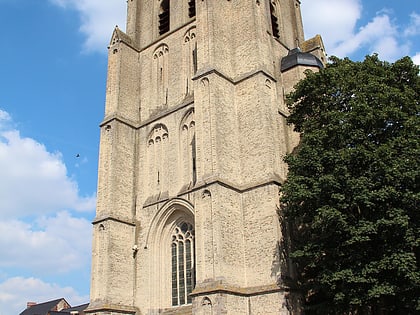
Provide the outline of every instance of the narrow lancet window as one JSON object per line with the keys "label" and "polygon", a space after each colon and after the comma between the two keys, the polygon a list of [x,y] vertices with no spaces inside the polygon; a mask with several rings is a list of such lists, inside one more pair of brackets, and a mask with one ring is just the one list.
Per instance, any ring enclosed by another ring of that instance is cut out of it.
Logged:
{"label": "narrow lancet window", "polygon": [[177,245],[176,243],[172,243],[172,304],[173,306],[178,305],[178,291],[177,274],[178,276],[177,267]]}
{"label": "narrow lancet window", "polygon": [[196,184],[197,180],[197,168],[196,151],[195,128],[194,109],[191,109],[186,115],[183,121],[181,129],[181,146],[182,150],[183,172],[183,183],[184,188],[190,188]]}
{"label": "narrow lancet window", "polygon": [[186,95],[192,94],[193,83],[192,79],[194,75],[197,71],[197,49],[196,34],[196,30],[194,26],[185,33],[184,38],[183,52],[184,66],[185,71],[184,71],[186,86]]}
{"label": "narrow lancet window", "polygon": [[195,134],[191,142],[192,164],[192,183],[195,184],[197,180],[196,163],[196,151]]}
{"label": "narrow lancet window", "polygon": [[193,73],[195,74],[197,71],[197,43],[195,43],[194,49],[192,53],[193,61]]}
{"label": "narrow lancet window", "polygon": [[272,34],[274,37],[279,38],[279,23],[278,19],[275,5],[271,2],[270,3],[270,12],[271,18]]}
{"label": "narrow lancet window", "polygon": [[172,260],[172,305],[175,306],[183,305],[193,303],[190,295],[194,287],[195,283],[194,256],[194,230],[192,225],[185,222],[181,222],[176,226],[172,236],[172,242],[171,246]]}
{"label": "narrow lancet window", "polygon": [[160,5],[159,18],[159,34],[161,35],[169,31],[170,29],[170,4],[169,0],[162,0]]}
{"label": "narrow lancet window", "polygon": [[168,60],[169,49],[166,44],[161,44],[155,51],[153,55],[153,59],[155,71],[153,71],[152,81],[151,83],[153,87],[155,94],[155,102],[157,106],[167,105],[167,97],[169,85],[169,65]]}

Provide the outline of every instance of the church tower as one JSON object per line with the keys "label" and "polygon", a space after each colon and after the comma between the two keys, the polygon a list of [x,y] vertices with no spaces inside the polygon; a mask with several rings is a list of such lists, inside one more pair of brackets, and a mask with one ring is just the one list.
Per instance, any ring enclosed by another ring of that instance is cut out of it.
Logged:
{"label": "church tower", "polygon": [[128,0],[126,33],[116,28],[110,41],[105,116],[101,126],[96,217],[93,223],[93,240],[91,298],[87,313],[92,315],[219,314],[299,314],[281,277],[286,271],[281,248],[282,234],[278,218],[279,188],[285,179],[287,171],[283,158],[297,143],[298,137],[286,123],[285,95],[304,74],[305,69],[317,70],[323,63],[323,46],[320,36],[304,41],[299,0]]}

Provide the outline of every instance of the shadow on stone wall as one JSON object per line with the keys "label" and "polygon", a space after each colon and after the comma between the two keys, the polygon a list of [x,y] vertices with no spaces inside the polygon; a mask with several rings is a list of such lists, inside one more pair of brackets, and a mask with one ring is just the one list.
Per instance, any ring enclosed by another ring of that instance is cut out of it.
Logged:
{"label": "shadow on stone wall", "polygon": [[282,236],[282,240],[278,242],[274,251],[272,269],[272,276],[277,278],[277,284],[285,293],[286,298],[285,300],[286,306],[291,315],[302,315],[302,297],[297,288],[297,280],[296,269],[290,257],[291,247],[291,240],[290,235],[291,231],[290,224],[285,219],[280,208],[277,209],[277,210]]}

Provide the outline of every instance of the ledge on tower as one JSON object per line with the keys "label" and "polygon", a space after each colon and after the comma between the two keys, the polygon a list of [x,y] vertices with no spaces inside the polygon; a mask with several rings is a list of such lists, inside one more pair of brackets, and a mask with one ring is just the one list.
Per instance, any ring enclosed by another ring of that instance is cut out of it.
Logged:
{"label": "ledge on tower", "polygon": [[325,66],[324,65],[320,59],[311,53],[303,52],[298,48],[297,48],[290,50],[287,56],[283,57],[281,61],[281,72],[283,72],[291,68],[298,66],[305,66],[322,68]]}

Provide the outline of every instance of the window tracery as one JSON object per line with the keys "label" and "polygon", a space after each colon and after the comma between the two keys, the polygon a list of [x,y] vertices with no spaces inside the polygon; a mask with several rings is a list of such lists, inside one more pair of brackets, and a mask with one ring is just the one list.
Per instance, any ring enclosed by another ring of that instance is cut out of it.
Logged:
{"label": "window tracery", "polygon": [[172,294],[172,306],[182,305],[191,303],[192,299],[190,295],[195,285],[194,252],[194,230],[193,225],[183,221],[177,224],[172,234],[171,249],[171,264]]}
{"label": "window tracery", "polygon": [[161,189],[166,187],[167,173],[166,175],[167,170],[164,166],[166,165],[166,157],[165,153],[166,149],[166,145],[169,139],[169,135],[167,127],[163,124],[157,124],[152,130],[149,135],[147,142],[148,153],[149,163],[149,186],[152,194],[153,194],[163,190]]}

